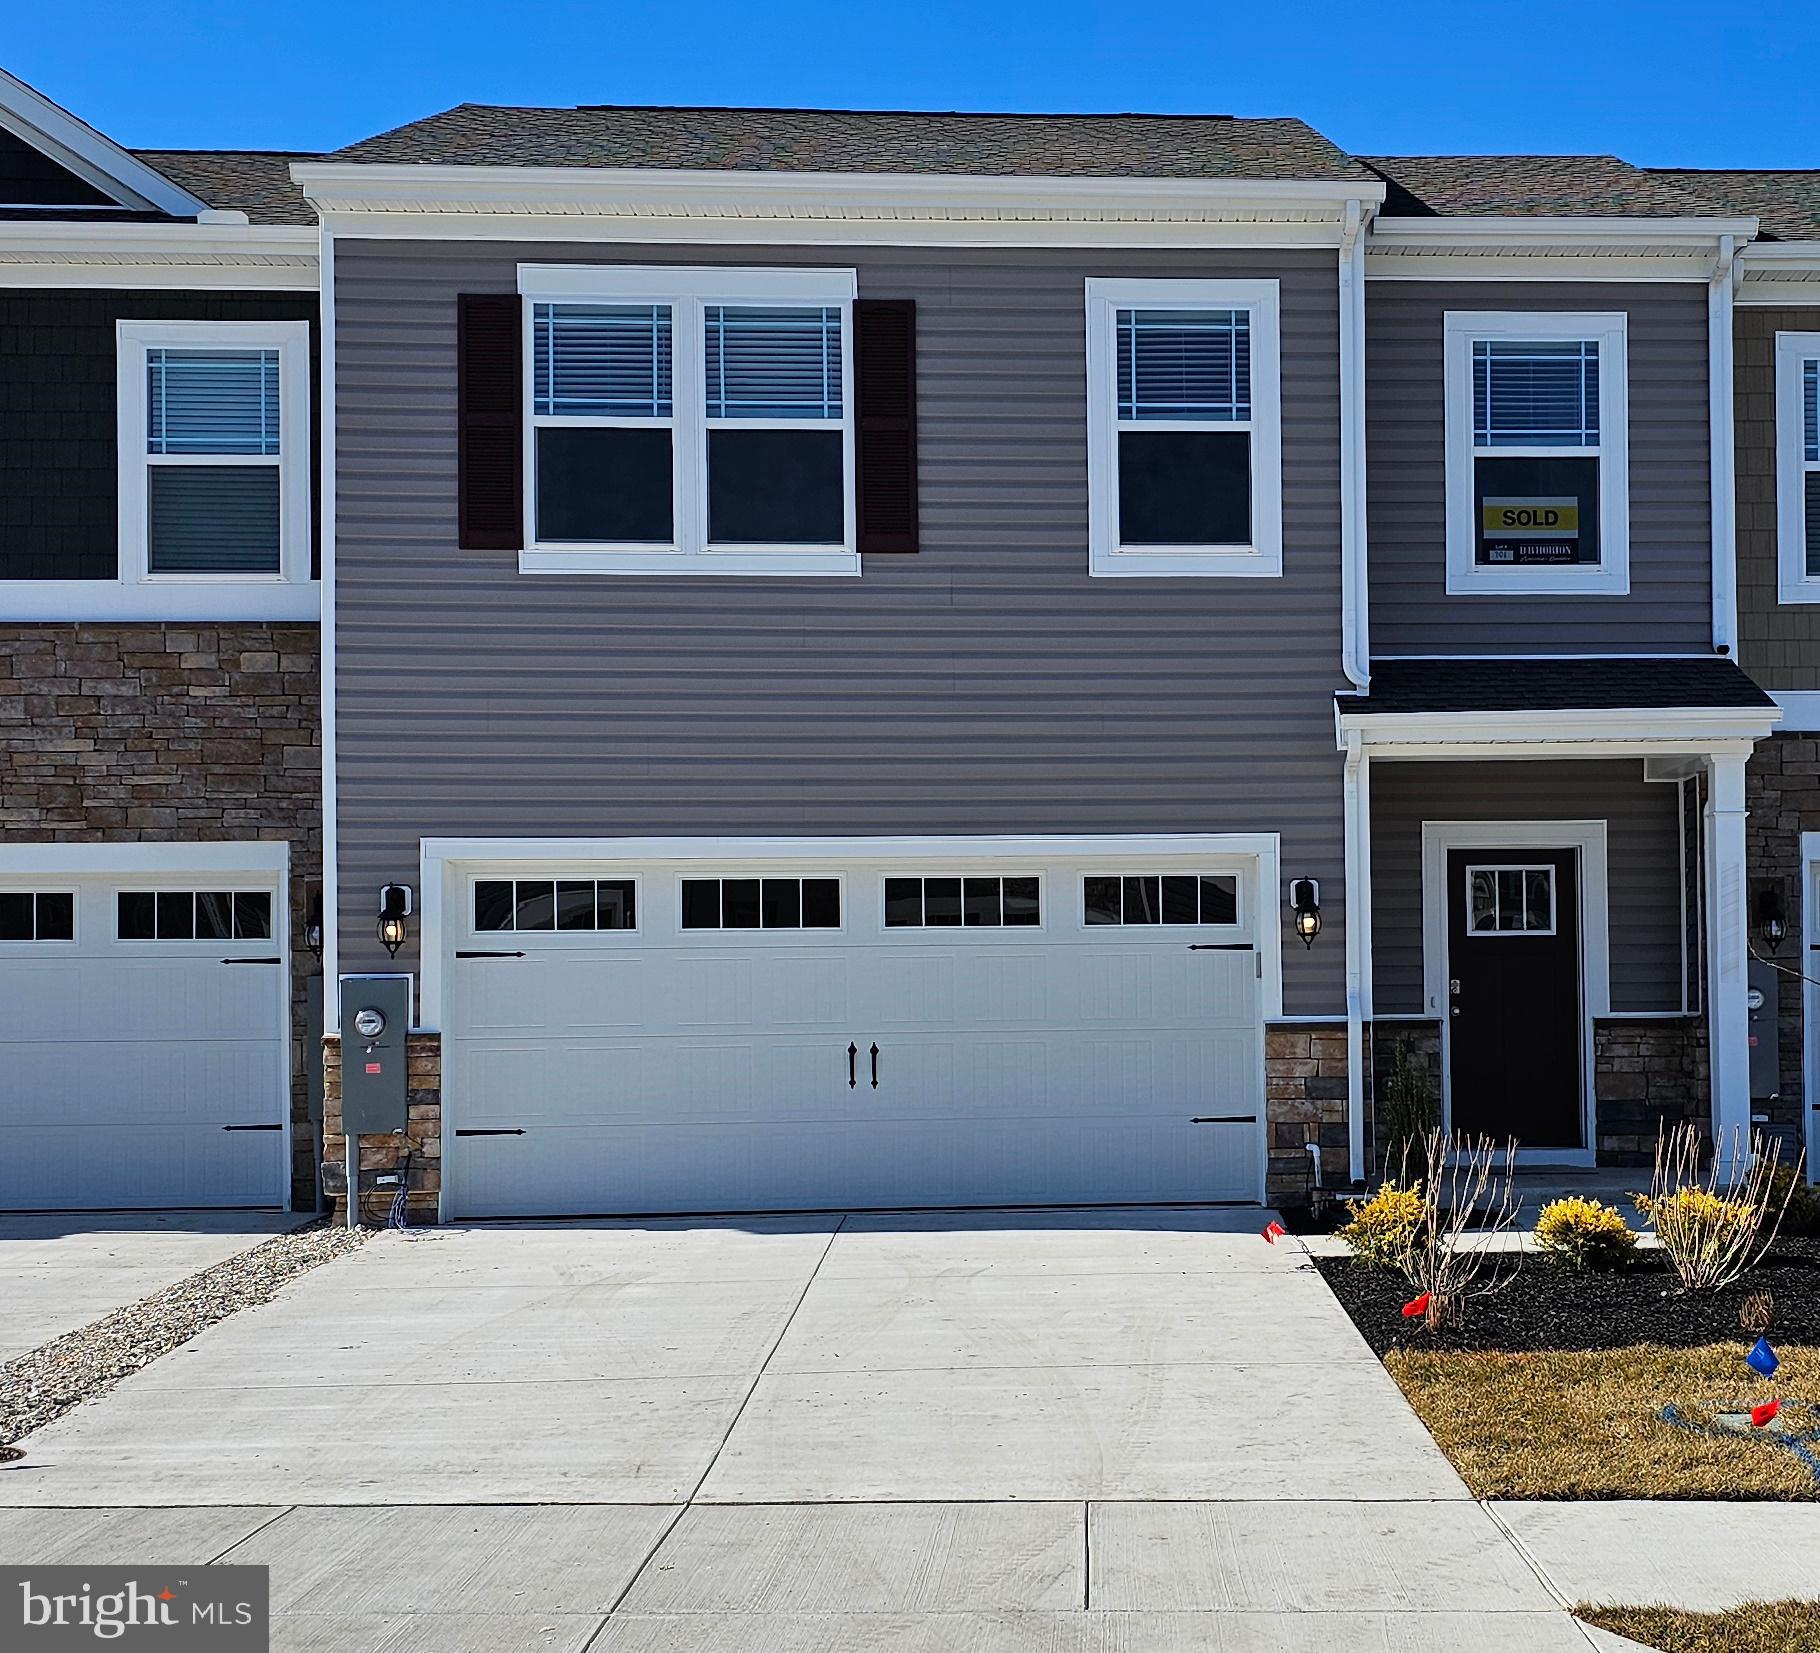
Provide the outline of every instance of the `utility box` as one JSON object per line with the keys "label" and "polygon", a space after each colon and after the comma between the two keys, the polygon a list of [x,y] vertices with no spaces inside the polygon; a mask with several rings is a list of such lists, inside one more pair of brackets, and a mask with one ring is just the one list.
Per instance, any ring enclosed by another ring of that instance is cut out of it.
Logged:
{"label": "utility box", "polygon": [[1754,958],[1748,963],[1747,986],[1750,1094],[1754,1102],[1770,1100],[1778,1096],[1780,1089],[1779,1045],[1779,973],[1770,965]]}
{"label": "utility box", "polygon": [[342,1103],[342,1129],[349,1136],[402,1132],[407,1124],[407,1039],[411,1009],[410,978],[404,975],[344,976],[340,983]]}

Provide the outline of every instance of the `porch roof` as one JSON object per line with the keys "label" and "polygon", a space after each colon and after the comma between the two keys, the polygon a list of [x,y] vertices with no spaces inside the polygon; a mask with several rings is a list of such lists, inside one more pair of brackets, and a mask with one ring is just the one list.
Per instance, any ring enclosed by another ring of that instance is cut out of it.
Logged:
{"label": "porch roof", "polygon": [[1723,709],[1772,711],[1775,703],[1734,661],[1720,657],[1667,657],[1629,656],[1573,659],[1506,658],[1374,660],[1368,695],[1340,695],[1341,713],[1379,715],[1517,711]]}

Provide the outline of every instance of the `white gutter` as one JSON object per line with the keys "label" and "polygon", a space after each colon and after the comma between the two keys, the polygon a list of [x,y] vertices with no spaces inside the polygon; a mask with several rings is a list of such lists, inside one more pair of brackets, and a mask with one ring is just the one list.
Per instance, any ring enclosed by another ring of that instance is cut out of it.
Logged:
{"label": "white gutter", "polygon": [[1721,237],[1708,292],[1711,528],[1712,633],[1715,652],[1735,657],[1738,648],[1733,350],[1733,302],[1736,278],[1737,243],[1731,235]]}
{"label": "white gutter", "polygon": [[1339,251],[1339,323],[1342,609],[1342,667],[1349,682],[1359,689],[1368,688],[1370,669],[1366,510],[1365,266],[1367,210],[1359,200],[1347,202]]}
{"label": "white gutter", "polygon": [[1344,855],[1346,918],[1345,941],[1347,1059],[1347,1105],[1350,1180],[1358,1184],[1366,1178],[1364,1108],[1366,1089],[1364,1023],[1370,1012],[1370,975],[1371,919],[1369,763],[1357,732],[1347,735],[1343,775]]}
{"label": "white gutter", "polygon": [[339,938],[335,670],[336,610],[335,598],[336,492],[336,344],[333,234],[325,225],[319,232],[320,311],[320,484],[319,489],[321,580],[320,664],[323,930],[323,1024],[325,1032],[339,1032]]}

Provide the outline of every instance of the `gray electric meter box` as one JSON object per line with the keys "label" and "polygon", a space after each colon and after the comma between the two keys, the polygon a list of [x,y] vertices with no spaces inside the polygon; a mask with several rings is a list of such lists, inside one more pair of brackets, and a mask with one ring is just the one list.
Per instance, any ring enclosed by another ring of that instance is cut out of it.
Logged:
{"label": "gray electric meter box", "polygon": [[404,1130],[407,1120],[407,1035],[410,1023],[411,981],[407,975],[344,976],[340,983],[340,1009],[343,1131],[349,1135],[385,1134]]}
{"label": "gray electric meter box", "polygon": [[1779,972],[1768,963],[1754,959],[1748,963],[1747,986],[1747,1012],[1749,1047],[1750,1094],[1754,1102],[1778,1098],[1780,1088],[1779,1055]]}

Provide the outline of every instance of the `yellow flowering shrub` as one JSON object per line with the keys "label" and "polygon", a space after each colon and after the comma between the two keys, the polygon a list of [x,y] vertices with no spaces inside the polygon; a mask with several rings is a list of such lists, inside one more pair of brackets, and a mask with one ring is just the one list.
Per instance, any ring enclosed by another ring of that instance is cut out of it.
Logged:
{"label": "yellow flowering shrub", "polygon": [[1536,1244],[1541,1252],[1575,1271],[1618,1269],[1628,1262],[1636,1246],[1636,1237],[1618,1211],[1594,1199],[1567,1197],[1550,1202],[1539,1215],[1535,1231]]}
{"label": "yellow flowering shrub", "polygon": [[1404,1187],[1388,1180],[1370,1198],[1348,1202],[1352,1219],[1337,1231],[1356,1256],[1371,1266],[1399,1270],[1423,1220],[1425,1206],[1419,1181]]}

